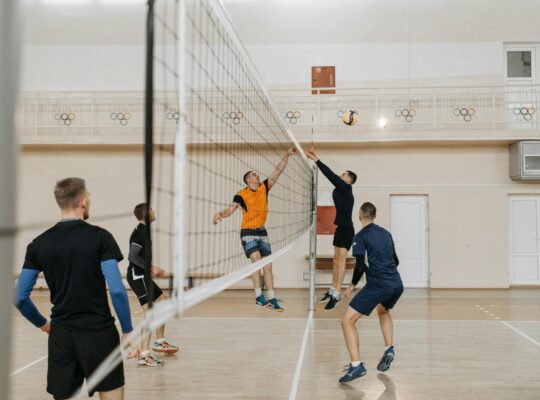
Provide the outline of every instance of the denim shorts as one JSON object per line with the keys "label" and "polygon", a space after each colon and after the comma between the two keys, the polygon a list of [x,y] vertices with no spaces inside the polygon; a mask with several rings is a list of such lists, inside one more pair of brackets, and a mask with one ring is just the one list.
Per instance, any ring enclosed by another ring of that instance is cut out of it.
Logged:
{"label": "denim shorts", "polygon": [[255,229],[242,229],[240,235],[242,244],[246,257],[249,258],[253,253],[258,252],[260,253],[261,257],[265,257],[271,255],[271,247],[267,232],[265,228],[257,228]]}

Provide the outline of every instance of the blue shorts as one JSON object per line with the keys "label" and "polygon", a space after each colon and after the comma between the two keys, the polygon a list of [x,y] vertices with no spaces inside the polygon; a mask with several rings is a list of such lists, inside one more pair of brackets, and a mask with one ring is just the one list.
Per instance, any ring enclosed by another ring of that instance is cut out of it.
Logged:
{"label": "blue shorts", "polygon": [[253,253],[258,252],[260,253],[261,257],[265,257],[271,255],[271,247],[267,233],[266,228],[259,228],[255,229],[241,229],[241,240],[243,248],[247,258],[249,258]]}
{"label": "blue shorts", "polygon": [[395,288],[390,287],[374,286],[366,285],[352,300],[349,305],[359,313],[367,316],[380,304],[386,309],[388,310],[393,308],[401,296],[404,290],[403,286]]}

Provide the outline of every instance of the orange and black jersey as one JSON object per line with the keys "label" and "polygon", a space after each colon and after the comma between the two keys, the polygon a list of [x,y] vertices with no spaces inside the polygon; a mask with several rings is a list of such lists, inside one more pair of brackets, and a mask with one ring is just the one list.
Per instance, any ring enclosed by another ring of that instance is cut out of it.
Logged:
{"label": "orange and black jersey", "polygon": [[270,183],[268,179],[267,179],[260,183],[256,190],[252,190],[248,187],[241,190],[233,197],[233,202],[239,204],[242,208],[242,220],[241,229],[251,229],[264,227],[268,212],[268,193],[272,185]]}

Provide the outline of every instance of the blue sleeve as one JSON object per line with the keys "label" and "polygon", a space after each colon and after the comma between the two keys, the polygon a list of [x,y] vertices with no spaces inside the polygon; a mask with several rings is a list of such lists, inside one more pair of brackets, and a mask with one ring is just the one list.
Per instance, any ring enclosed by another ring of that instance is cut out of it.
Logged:
{"label": "blue sleeve", "polygon": [[35,326],[39,328],[46,324],[47,320],[39,311],[31,300],[30,296],[39,274],[39,270],[33,269],[23,268],[20,275],[17,285],[14,303],[16,307],[25,318]]}
{"label": "blue sleeve", "polygon": [[352,254],[354,257],[365,256],[366,251],[363,239],[360,233],[359,233],[355,235],[353,239]]}
{"label": "blue sleeve", "polygon": [[133,330],[132,326],[129,303],[127,293],[122,281],[117,261],[115,258],[101,262],[101,268],[102,272],[108,285],[113,305],[121,325],[122,331],[124,333],[128,333]]}

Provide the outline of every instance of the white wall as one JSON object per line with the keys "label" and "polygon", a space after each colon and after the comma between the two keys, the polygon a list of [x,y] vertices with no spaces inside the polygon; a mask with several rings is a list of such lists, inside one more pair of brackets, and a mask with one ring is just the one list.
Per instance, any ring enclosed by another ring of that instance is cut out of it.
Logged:
{"label": "white wall", "polygon": [[82,46],[72,45],[38,45],[34,46],[23,46],[22,56],[21,91],[116,91],[144,90],[144,66],[145,61],[144,46],[137,45],[133,46],[121,45],[117,46],[95,45]]}
{"label": "white wall", "polygon": [[[390,228],[390,195],[425,194],[429,199],[429,266],[431,288],[508,288],[508,195],[513,194],[540,194],[540,183],[516,183],[508,178],[508,149],[506,144],[443,144],[350,144],[344,145],[316,145],[319,156],[337,173],[350,168],[358,173],[359,179],[354,188],[355,199],[354,220],[356,230],[361,228],[356,216],[361,203],[372,201],[378,208],[378,224]],[[134,204],[143,198],[142,159],[140,149],[136,147],[91,147],[51,148],[27,146],[21,154],[18,195],[18,222],[23,225],[56,220],[58,211],[51,192],[55,181],[64,176],[84,176],[92,193],[92,216],[130,212]],[[305,238],[294,248],[274,263],[276,287],[308,287],[303,275],[308,269],[305,257],[308,253],[309,240]],[[136,222],[132,216],[118,219],[96,222],[113,232],[122,250],[126,251],[128,238]],[[20,268],[26,244],[43,229],[25,230],[18,235],[15,270]],[[318,254],[332,254],[331,236],[319,237]],[[319,196],[332,189],[327,180],[320,175]],[[227,221],[221,228],[236,231],[239,222],[237,214],[234,220]],[[165,268],[169,268],[166,244],[160,252],[160,261]],[[160,218],[167,219],[166,208],[157,204]],[[226,193],[233,189],[224,181],[225,186],[214,193]],[[324,280],[321,272],[319,282]]]}
{"label": "white wall", "polygon": [[336,65],[336,83],[338,87],[376,85],[384,86],[401,85],[448,84],[452,83],[458,85],[499,84],[503,83],[503,62],[502,43],[494,42],[480,42],[478,43],[417,43],[409,45],[402,43],[339,44],[327,45],[304,44],[284,45],[253,45],[247,46],[248,51],[267,85],[271,87],[295,86],[305,88],[311,86],[311,67],[317,65]]}
{"label": "white wall", "polygon": [[[338,86],[368,85],[385,86],[400,84],[420,85],[457,84],[499,84],[503,82],[503,43],[540,43],[540,27],[536,19],[540,12],[540,2],[535,0],[391,0],[369,1],[347,0],[225,0],[225,5],[240,39],[245,43],[268,86],[310,86],[310,66],[323,64],[336,65]],[[40,0],[27,0],[24,5],[24,34],[22,90],[141,90],[144,71],[144,25],[145,5],[143,0],[125,4],[105,3],[95,0],[73,5],[44,3]]]}
{"label": "white wall", "polygon": [[[358,180],[354,187],[355,203],[353,218],[356,230],[362,228],[357,218],[359,208],[365,200],[373,203],[379,208],[376,223],[390,230],[390,195],[427,195],[429,204],[429,258],[430,288],[507,288],[509,284],[508,271],[508,195],[519,193],[540,194],[540,183],[516,183],[508,178],[508,149],[506,144],[461,144],[378,144],[317,145],[318,154],[337,174],[349,168],[358,173]],[[278,287],[306,287],[307,283],[303,279],[303,273],[307,271],[307,265],[304,259],[308,251],[307,239],[276,262],[276,280]],[[318,236],[318,254],[332,254],[332,236]],[[320,173],[319,180],[319,196],[332,189],[327,180]],[[318,282],[329,282],[329,273],[318,272]]]}
{"label": "white wall", "polygon": [[[491,42],[473,43],[417,43],[410,46],[402,43],[365,44],[251,45],[247,49],[267,86],[272,87],[298,87],[305,88],[311,86],[311,65],[336,65],[336,81],[338,86],[369,86],[458,84],[503,84],[503,43]],[[144,86],[144,46],[132,45],[28,45],[23,47],[21,91],[119,91],[142,90]],[[158,88],[162,86],[162,75],[158,68],[155,74],[155,81]]]}

